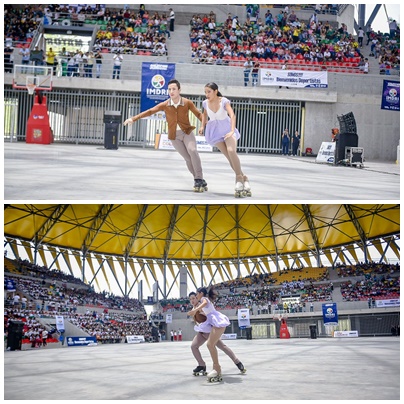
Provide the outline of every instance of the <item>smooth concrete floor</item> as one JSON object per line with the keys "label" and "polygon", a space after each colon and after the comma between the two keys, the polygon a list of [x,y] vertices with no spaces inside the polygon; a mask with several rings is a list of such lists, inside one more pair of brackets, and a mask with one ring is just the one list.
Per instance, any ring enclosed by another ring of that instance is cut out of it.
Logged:
{"label": "smooth concrete floor", "polygon": [[[222,365],[223,383],[208,383],[205,376],[192,376],[192,369],[197,365],[190,351],[190,341],[153,343],[100,345],[92,347],[65,347],[54,349],[35,349],[27,351],[4,351],[4,400],[187,400],[219,401],[224,400],[266,400],[270,401],[293,400],[400,400],[400,348],[399,337],[369,337],[371,338],[278,339],[229,340],[225,341],[247,368],[246,374],[241,374],[231,360],[219,350],[219,359]],[[210,370],[211,360],[205,344],[200,350]]]}
{"label": "smooth concrete floor", "polygon": [[253,203],[257,201],[277,202],[314,201],[398,201],[400,197],[400,164],[365,161],[363,168],[317,164],[314,157],[292,157],[273,155],[239,153],[243,170],[250,180],[253,196],[249,198],[234,198],[235,177],[225,157],[218,152],[200,153],[205,178],[208,183],[209,192],[199,193],[193,192],[193,178],[187,169],[184,160],[176,151],[169,151],[128,147],[121,147],[117,150],[107,150],[102,145],[28,144],[21,142],[5,142],[4,147],[4,200],[10,201],[120,201],[148,203],[166,201],[186,203]]}

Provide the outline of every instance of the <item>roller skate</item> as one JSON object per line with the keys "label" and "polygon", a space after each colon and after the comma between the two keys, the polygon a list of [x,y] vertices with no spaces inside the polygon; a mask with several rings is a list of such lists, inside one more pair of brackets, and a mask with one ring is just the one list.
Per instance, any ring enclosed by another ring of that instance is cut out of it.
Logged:
{"label": "roller skate", "polygon": [[208,186],[206,185],[208,185],[206,181],[203,179],[202,180],[202,185],[204,189],[204,191],[208,191]]}
{"label": "roller skate", "polygon": [[196,376],[202,375],[205,376],[207,375],[206,368],[206,366],[202,366],[198,365],[193,371],[193,375]]}
{"label": "roller skate", "polygon": [[194,184],[194,192],[197,192],[201,193],[203,192],[205,188],[203,184],[203,180],[201,179],[195,179]]}
{"label": "roller skate", "polygon": [[244,190],[245,196],[251,197],[252,195],[251,188],[249,182],[248,177],[244,175],[243,177],[244,181]]}
{"label": "roller skate", "polygon": [[221,382],[223,380],[221,374],[217,372],[217,371],[213,369],[212,371],[207,374],[207,378],[208,382]]}
{"label": "roller skate", "polygon": [[244,185],[242,181],[243,181],[243,176],[237,176],[236,179],[235,196],[236,198],[240,198],[245,196],[244,189]]}
{"label": "roller skate", "polygon": [[244,374],[244,372],[245,374],[247,370],[241,362],[238,362],[236,365],[240,371],[240,372]]}

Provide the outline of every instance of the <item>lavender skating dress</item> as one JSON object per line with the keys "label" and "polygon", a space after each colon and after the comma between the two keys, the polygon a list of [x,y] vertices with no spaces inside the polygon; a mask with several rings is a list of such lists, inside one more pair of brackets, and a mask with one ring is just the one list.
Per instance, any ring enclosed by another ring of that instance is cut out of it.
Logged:
{"label": "lavender skating dress", "polygon": [[207,317],[207,319],[205,322],[198,325],[195,325],[194,330],[198,332],[210,333],[213,326],[217,328],[227,327],[230,323],[228,317],[221,313],[217,311],[208,298],[202,297],[201,302],[206,299],[208,303],[202,310]]}
{"label": "lavender skating dress", "polygon": [[[219,109],[216,113],[209,109],[207,100],[203,100],[203,107],[207,112],[209,119],[205,129],[205,138],[208,143],[212,146],[220,142],[224,142],[224,137],[231,129],[231,121],[229,117],[225,108],[226,104],[228,104],[231,102],[226,98],[221,96],[221,100]],[[235,128],[234,135],[237,141],[240,137],[240,132]]]}

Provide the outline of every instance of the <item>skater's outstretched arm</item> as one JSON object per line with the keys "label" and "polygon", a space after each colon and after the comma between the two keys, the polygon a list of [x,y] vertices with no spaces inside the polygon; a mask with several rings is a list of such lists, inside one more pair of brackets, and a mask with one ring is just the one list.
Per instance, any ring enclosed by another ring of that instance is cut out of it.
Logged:
{"label": "skater's outstretched arm", "polygon": [[146,117],[150,116],[160,111],[164,110],[165,107],[167,103],[166,101],[154,106],[154,107],[140,113],[124,121],[124,126],[128,125],[129,124],[130,125],[140,119]]}

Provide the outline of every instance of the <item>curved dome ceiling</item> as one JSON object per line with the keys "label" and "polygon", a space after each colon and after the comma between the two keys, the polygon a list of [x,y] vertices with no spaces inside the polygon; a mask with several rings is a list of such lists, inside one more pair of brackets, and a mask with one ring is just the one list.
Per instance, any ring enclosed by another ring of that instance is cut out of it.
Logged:
{"label": "curved dome ceiling", "polygon": [[82,252],[151,259],[204,261],[229,260],[268,256],[277,257],[287,254],[304,253],[318,253],[336,246],[353,244],[400,233],[400,206],[393,204],[252,204],[198,205],[180,204],[34,204],[5,204],[4,217],[4,236],[28,241],[36,245],[45,245],[61,247]]}

